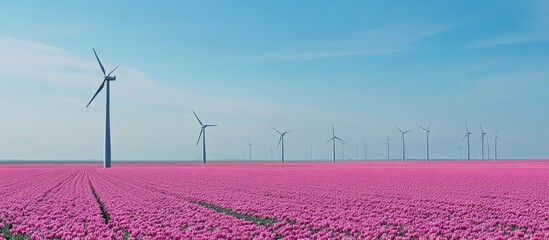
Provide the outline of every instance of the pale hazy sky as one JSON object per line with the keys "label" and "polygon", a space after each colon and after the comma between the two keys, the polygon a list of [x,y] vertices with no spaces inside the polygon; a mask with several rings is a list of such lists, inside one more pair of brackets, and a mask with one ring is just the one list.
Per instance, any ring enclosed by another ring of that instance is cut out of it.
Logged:
{"label": "pale hazy sky", "polygon": [[286,136],[286,159],[309,159],[308,145],[314,145],[314,158],[329,159],[332,147],[324,142],[331,137],[331,123],[335,125],[337,135],[348,142],[345,148],[346,158],[356,158],[355,145],[360,142],[360,157],[365,136],[370,158],[385,158],[385,147],[380,145],[390,134],[393,159],[400,156],[400,136],[394,125],[414,131],[407,135],[407,157],[423,158],[425,133],[417,126],[432,123],[431,148],[435,150],[437,158],[458,158],[462,138],[466,120],[471,130],[472,158],[480,157],[479,120],[488,133],[487,138],[493,151],[493,133],[499,127],[499,158],[520,158],[522,148],[527,158],[546,158],[549,154],[549,114],[547,110],[549,82],[549,5],[546,1],[170,1],[13,1],[1,3],[0,13],[0,159],[101,159],[103,150],[104,92],[86,109],[86,104],[101,83],[102,76],[92,51],[93,46],[108,69],[121,65],[111,86],[113,160],[151,160],[200,159],[201,149],[195,145],[200,128],[192,113],[193,108],[204,122],[220,126],[208,129],[208,156],[213,159],[247,159],[247,137],[253,142],[253,159],[269,159],[272,146],[278,159],[277,135],[269,126],[293,131]]}

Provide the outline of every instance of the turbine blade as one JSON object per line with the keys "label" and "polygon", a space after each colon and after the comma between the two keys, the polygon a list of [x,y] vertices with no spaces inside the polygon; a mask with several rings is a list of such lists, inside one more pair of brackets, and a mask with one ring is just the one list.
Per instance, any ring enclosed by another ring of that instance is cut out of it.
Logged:
{"label": "turbine blade", "polygon": [[466,123],[465,121],[466,128],[466,132],[469,132],[468,127],[467,121]]}
{"label": "turbine blade", "polygon": [[402,134],[403,132],[396,124],[395,126]]}
{"label": "turbine blade", "polygon": [[332,136],[335,136],[335,133],[334,126],[332,123]]}
{"label": "turbine blade", "polygon": [[104,75],[106,75],[106,72],[101,62],[100,61],[96,52],[94,48],[93,51],[100,66]]}
{"label": "turbine blade", "polygon": [[404,132],[402,133],[405,134],[411,132],[413,130],[409,130]]}
{"label": "turbine blade", "polygon": [[482,133],[483,132],[484,133],[481,123],[479,121],[479,125]]}
{"label": "turbine blade", "polygon": [[109,76],[120,66],[115,67],[111,72],[108,72],[110,73],[106,76]]}
{"label": "turbine blade", "polygon": [[330,138],[330,139],[326,141],[326,143],[330,143],[329,142],[334,140],[335,137],[334,137]]}
{"label": "turbine blade", "polygon": [[499,129],[497,127],[495,134],[496,137],[498,133],[498,131]]}
{"label": "turbine blade", "polygon": [[467,132],[461,140],[462,143],[463,141],[468,135],[468,134]]}
{"label": "turbine blade", "polygon": [[420,128],[426,131],[427,131],[429,130],[425,128],[419,125],[418,125]]}
{"label": "turbine blade", "polygon": [[198,117],[194,110],[193,109],[193,113],[200,124],[202,126],[204,126],[200,119]]}
{"label": "turbine blade", "polygon": [[270,127],[277,132],[277,133],[282,134],[282,133],[272,126]]}
{"label": "turbine blade", "polygon": [[201,130],[197,141],[196,145],[197,147],[203,134],[204,128],[201,128]]}
{"label": "turbine blade", "polygon": [[86,106],[86,108],[87,108],[99,93],[103,88],[106,80],[104,80],[96,92],[92,98]]}
{"label": "turbine blade", "polygon": [[216,124],[213,124],[209,125],[204,125],[204,127],[208,127],[219,126]]}
{"label": "turbine blade", "polygon": [[283,135],[281,135],[278,142],[277,149],[279,147],[283,137],[281,136]]}
{"label": "turbine blade", "polygon": [[432,123],[432,121],[428,126],[427,130],[429,130]]}
{"label": "turbine blade", "polygon": [[281,134],[283,134],[284,135],[290,132],[292,132],[292,130],[288,130],[290,131],[287,131]]}

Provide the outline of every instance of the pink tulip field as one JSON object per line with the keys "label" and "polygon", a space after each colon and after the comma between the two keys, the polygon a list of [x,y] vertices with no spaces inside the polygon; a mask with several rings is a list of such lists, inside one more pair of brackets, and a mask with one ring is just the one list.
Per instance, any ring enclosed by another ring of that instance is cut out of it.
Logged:
{"label": "pink tulip field", "polygon": [[205,164],[114,164],[112,169],[102,169],[100,165],[89,164],[71,165],[0,165],[0,240],[9,239],[549,239],[549,161],[504,161],[500,162],[420,162],[398,163],[387,162],[351,163],[217,163]]}

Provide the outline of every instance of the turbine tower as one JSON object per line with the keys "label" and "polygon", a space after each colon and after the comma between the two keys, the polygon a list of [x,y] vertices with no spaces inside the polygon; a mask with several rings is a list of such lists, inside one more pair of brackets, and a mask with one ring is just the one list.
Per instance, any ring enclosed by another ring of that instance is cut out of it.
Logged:
{"label": "turbine tower", "polygon": [[388,135],[387,142],[383,143],[380,144],[382,145],[387,145],[387,161],[391,160],[390,159],[390,138]]}
{"label": "turbine tower", "polygon": [[426,161],[429,161],[429,133],[431,132],[430,129],[431,123],[430,123],[427,128],[425,128],[421,126],[418,126],[426,132]]}
{"label": "turbine tower", "polygon": [[485,160],[484,159],[484,138],[486,134],[486,132],[484,132],[482,126],[479,121],[479,125],[481,130],[481,134],[480,138],[481,142],[481,161]]}
{"label": "turbine tower", "polygon": [[395,126],[398,130],[399,131],[401,132],[402,150],[402,162],[404,162],[406,160],[405,155],[405,134],[410,132],[413,130],[403,131],[395,125]]}
{"label": "turbine tower", "polygon": [[498,160],[497,151],[498,136],[497,134],[499,129],[496,129],[496,131],[494,141],[494,161],[497,161]]}
{"label": "turbine tower", "polygon": [[472,133],[468,130],[468,126],[466,121],[466,133],[462,139],[461,141],[463,141],[466,137],[467,139],[467,161],[470,161],[470,136]]}
{"label": "turbine tower", "polygon": [[201,129],[198,140],[197,141],[196,145],[197,147],[199,143],[201,138],[202,138],[203,147],[202,150],[202,163],[205,164],[206,162],[206,139],[205,141],[206,135],[205,137],[206,133],[205,132],[207,127],[217,126],[216,124],[204,125],[198,117],[194,110],[193,109],[193,113],[201,126]]}
{"label": "turbine tower", "polygon": [[325,142],[327,143],[331,141],[332,141],[333,163],[335,163],[336,159],[336,151],[335,140],[338,140],[343,143],[344,141],[335,135],[335,132],[333,124],[332,125],[332,137],[327,141]]}
{"label": "turbine tower", "polygon": [[102,83],[92,98],[86,106],[86,109],[94,99],[101,91],[106,84],[106,106],[105,125],[104,156],[103,160],[104,164],[104,168],[111,168],[111,151],[110,128],[110,81],[115,81],[117,76],[110,76],[118,67],[118,66],[111,71],[107,75],[105,69],[99,59],[94,48],[93,51],[102,71],[104,75],[104,79]]}
{"label": "turbine tower", "polygon": [[249,159],[250,163],[251,161],[252,157],[251,159],[252,146],[253,144],[251,142],[249,137],[248,136],[248,141],[249,155]]}
{"label": "turbine tower", "polygon": [[284,163],[284,136],[288,133],[292,131],[293,130],[290,130],[285,132],[281,132],[276,129],[275,128],[271,126],[272,129],[276,131],[276,132],[280,134],[280,136],[277,148],[279,147],[282,142],[282,146],[281,153],[282,153],[281,158],[281,162]]}

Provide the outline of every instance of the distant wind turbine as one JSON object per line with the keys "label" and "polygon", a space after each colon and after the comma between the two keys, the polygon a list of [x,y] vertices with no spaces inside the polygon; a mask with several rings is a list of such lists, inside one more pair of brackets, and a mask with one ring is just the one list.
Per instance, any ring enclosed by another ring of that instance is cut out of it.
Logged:
{"label": "distant wind turbine", "polygon": [[94,48],[93,51],[102,71],[104,75],[104,79],[102,83],[92,98],[86,106],[86,108],[88,107],[98,94],[99,94],[106,84],[106,111],[105,124],[104,157],[104,168],[111,168],[111,151],[110,128],[110,81],[115,81],[117,76],[110,76],[118,67],[118,66],[111,71],[107,75],[105,69],[99,59]]}
{"label": "distant wind turbine", "polygon": [[426,132],[426,161],[429,161],[429,135],[431,131],[430,130],[431,123],[430,123],[427,128],[425,128],[421,126],[418,126]]}
{"label": "distant wind turbine", "polygon": [[333,163],[335,163],[336,159],[336,150],[335,141],[338,140],[341,142],[345,142],[344,141],[335,135],[335,132],[333,124],[332,127],[332,137],[327,141],[325,142],[327,143],[331,141],[332,141]]}
{"label": "distant wind turbine", "polygon": [[395,126],[401,134],[402,150],[402,162],[404,162],[406,160],[405,155],[405,134],[410,132],[413,130],[403,131],[399,128],[399,127],[395,125]]}
{"label": "distant wind turbine", "polygon": [[480,138],[481,142],[481,161],[485,160],[484,159],[484,138],[486,134],[486,132],[484,132],[482,126],[479,121],[479,125],[481,130],[481,134]]}
{"label": "distant wind turbine", "polygon": [[387,145],[387,161],[391,160],[390,159],[390,136],[388,136],[387,141],[388,142],[382,143],[380,144],[382,145]]}
{"label": "distant wind turbine", "polygon": [[249,155],[249,160],[251,163],[252,156],[251,158],[252,150],[252,146],[253,144],[251,142],[249,137],[248,136],[248,141]]}
{"label": "distant wind turbine", "polygon": [[284,163],[284,136],[288,133],[292,131],[292,130],[287,131],[285,132],[281,132],[276,129],[275,128],[271,126],[272,129],[276,131],[276,132],[280,134],[279,142],[277,147],[279,147],[282,142],[282,146],[281,153],[282,153],[281,158],[281,162]]}
{"label": "distant wind turbine", "polygon": [[468,126],[466,121],[465,125],[466,123],[466,133],[462,139],[461,141],[463,141],[466,137],[467,139],[467,161],[470,161],[470,136],[472,133],[468,130]]}
{"label": "distant wind turbine", "polygon": [[207,127],[209,127],[218,126],[215,124],[211,125],[207,125],[203,124],[193,109],[193,113],[200,124],[201,125],[201,129],[198,140],[197,141],[196,145],[197,147],[199,143],[201,138],[202,138],[203,147],[202,148],[202,163],[205,164],[206,162],[206,135],[205,131]]}

